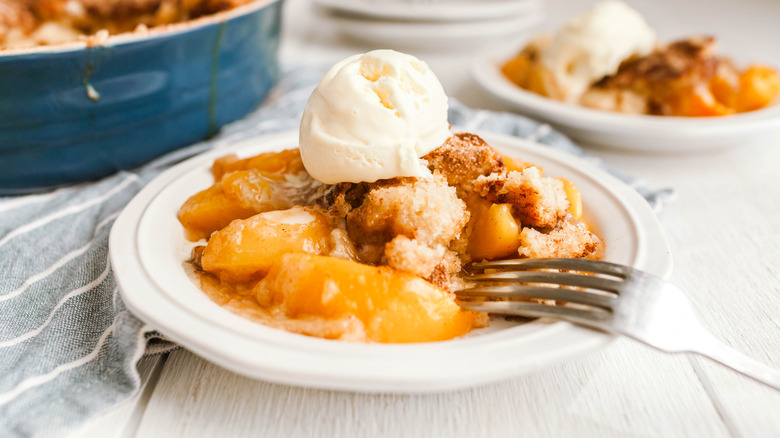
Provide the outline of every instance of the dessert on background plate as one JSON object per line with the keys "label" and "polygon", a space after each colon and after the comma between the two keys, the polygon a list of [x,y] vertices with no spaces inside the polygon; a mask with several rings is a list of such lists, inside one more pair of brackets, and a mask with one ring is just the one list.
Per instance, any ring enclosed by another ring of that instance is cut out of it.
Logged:
{"label": "dessert on background plate", "polygon": [[331,339],[372,342],[419,342],[452,339],[489,323],[486,315],[460,310],[451,291],[460,287],[471,261],[512,257],[601,257],[605,245],[582,220],[582,201],[577,190],[569,181],[545,175],[538,166],[502,155],[473,133],[451,133],[447,121],[447,98],[437,78],[421,60],[387,49],[347,58],[331,68],[313,92],[302,118],[298,148],[240,159],[232,154],[213,161],[214,185],[190,197],[180,208],[178,217],[191,241],[205,240],[195,248],[188,264],[192,279],[217,304],[250,320],[297,333]]}
{"label": "dessert on background plate", "polygon": [[560,101],[597,109],[633,114],[697,117],[720,116],[753,111],[770,105],[780,93],[780,77],[775,69],[758,63],[741,70],[728,58],[716,55],[716,40],[711,36],[698,36],[667,43],[659,43],[655,33],[638,13],[620,1],[608,0],[597,4],[588,12],[571,20],[554,34],[539,36],[526,45],[519,53],[504,63],[500,71],[518,87]]}

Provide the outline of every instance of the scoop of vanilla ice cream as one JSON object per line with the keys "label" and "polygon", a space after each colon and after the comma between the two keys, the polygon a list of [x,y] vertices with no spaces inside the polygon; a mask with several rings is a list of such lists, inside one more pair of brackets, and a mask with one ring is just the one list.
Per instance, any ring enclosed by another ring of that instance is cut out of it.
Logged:
{"label": "scoop of vanilla ice cream", "polygon": [[652,51],[656,42],[655,32],[649,27],[640,14],[622,2],[610,0],[596,4],[590,11],[570,21],[554,35],[541,55],[541,63],[551,72],[563,99],[568,102],[577,102],[590,85],[605,76],[616,73],[621,63],[633,55],[646,55]]}
{"label": "scoop of vanilla ice cream", "polygon": [[299,136],[300,151],[306,169],[315,179],[327,184],[342,182],[372,182],[377,180],[402,176],[429,177],[430,173],[421,157],[441,145],[451,135],[447,118],[447,98],[439,81],[425,63],[412,56],[390,50],[377,50],[361,55],[356,55],[343,60],[332,67],[314,90],[303,113]]}

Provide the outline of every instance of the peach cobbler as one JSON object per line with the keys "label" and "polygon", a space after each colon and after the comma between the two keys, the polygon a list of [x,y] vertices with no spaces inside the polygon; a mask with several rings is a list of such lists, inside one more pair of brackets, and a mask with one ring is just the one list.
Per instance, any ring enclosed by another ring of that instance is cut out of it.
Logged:
{"label": "peach cobbler", "polygon": [[634,114],[699,117],[728,115],[756,110],[770,105],[780,93],[780,76],[773,68],[762,65],[754,65],[740,71],[730,59],[715,54],[716,43],[713,37],[695,37],[664,44],[657,43],[654,32],[637,12],[620,2],[611,0],[597,4],[590,12],[574,19],[553,35],[545,35],[533,40],[502,66],[502,73],[516,85],[543,96],[592,108]]}
{"label": "peach cobbler", "polygon": [[[242,158],[230,154],[213,162],[214,185],[190,197],[180,208],[178,217],[191,241],[207,240],[194,248],[189,264],[193,277],[211,299],[228,310],[258,322],[297,333],[324,338],[371,342],[423,342],[454,338],[489,323],[487,315],[460,310],[451,291],[461,288],[471,262],[513,257],[567,257],[600,258],[604,245],[582,220],[582,204],[578,190],[568,181],[544,174],[540,166],[503,156],[474,133],[450,133],[446,124],[446,100],[438,82],[424,63],[410,56],[390,51],[376,51],[338,63],[314,91],[302,119],[299,148]],[[365,131],[361,128],[385,117],[402,119],[395,125],[379,124]],[[403,147],[420,154],[405,161]]]}
{"label": "peach cobbler", "polygon": [[62,43],[93,35],[104,29],[111,35],[173,23],[181,22],[233,8],[254,0],[0,0],[0,48],[27,47]]}

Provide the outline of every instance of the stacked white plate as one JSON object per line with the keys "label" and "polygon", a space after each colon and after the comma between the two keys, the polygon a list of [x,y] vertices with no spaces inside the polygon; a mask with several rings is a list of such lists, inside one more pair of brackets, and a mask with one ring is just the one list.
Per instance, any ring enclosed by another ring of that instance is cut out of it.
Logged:
{"label": "stacked white plate", "polygon": [[479,45],[487,41],[524,34],[534,29],[544,18],[544,0],[430,0],[426,1],[404,0],[312,0],[319,15],[346,36],[365,42],[393,47],[448,47],[468,45]]}

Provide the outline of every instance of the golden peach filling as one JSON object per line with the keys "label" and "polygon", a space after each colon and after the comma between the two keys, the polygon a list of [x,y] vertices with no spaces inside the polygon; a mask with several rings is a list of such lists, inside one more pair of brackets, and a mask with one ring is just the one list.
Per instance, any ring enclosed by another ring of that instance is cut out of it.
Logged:
{"label": "golden peach filling", "polygon": [[465,268],[472,261],[529,256],[600,257],[604,244],[581,222],[582,204],[578,190],[567,180],[543,176],[538,166],[503,157],[477,137],[470,134],[457,134],[425,157],[434,175],[433,179],[399,178],[368,183],[321,184],[312,179],[304,169],[297,149],[240,159],[231,155],[216,160],[213,166],[214,185],[190,197],[179,209],[179,219],[189,240],[207,242],[195,248],[189,265],[194,279],[212,300],[233,312],[263,324],[306,335],[363,342],[425,342],[455,338],[488,323],[486,315],[460,310],[451,291],[461,286]]}
{"label": "golden peach filling", "polygon": [[269,273],[255,286],[258,302],[269,307],[279,307],[286,316],[293,318],[302,315],[317,315],[325,319],[338,318],[348,315],[355,317],[362,323],[366,338],[373,341],[390,343],[435,341],[450,339],[467,333],[477,324],[478,314],[462,311],[448,293],[415,275],[383,266],[376,267],[334,257],[320,256],[301,253],[288,253],[280,258],[272,267]]}

